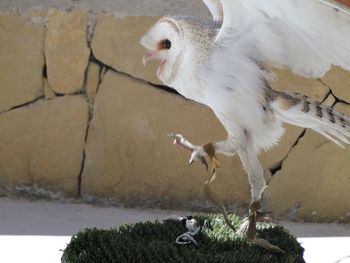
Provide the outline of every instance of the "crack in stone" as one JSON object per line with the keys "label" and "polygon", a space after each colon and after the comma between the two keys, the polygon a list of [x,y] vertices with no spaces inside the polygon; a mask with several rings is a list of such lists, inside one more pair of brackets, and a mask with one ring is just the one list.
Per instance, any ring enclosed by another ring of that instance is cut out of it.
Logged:
{"label": "crack in stone", "polygon": [[45,80],[46,77],[46,80],[48,76],[47,75],[47,68],[46,61],[45,63],[42,70],[42,76]]}
{"label": "crack in stone", "polygon": [[46,50],[46,42],[47,30],[47,26],[45,23],[44,27],[43,44],[43,55],[44,63],[42,71],[42,76],[44,80],[46,78],[48,81],[47,67]]}
{"label": "crack in stone", "polygon": [[104,78],[106,73],[107,73],[108,69],[105,68],[107,67],[102,66],[102,67],[100,66],[101,69],[99,77],[99,80],[98,89],[99,87],[102,82]]}
{"label": "crack in stone", "polygon": [[[10,109],[2,111],[0,111],[0,115],[1,115],[8,112],[18,109],[26,107],[36,103],[40,101],[46,101],[44,95],[42,95],[30,101],[26,102],[22,104],[20,104],[10,108]],[[58,98],[68,96],[77,96],[81,95],[85,97],[86,94],[82,91],[80,91],[75,93],[69,94],[64,94],[56,93],[56,97]]]}
{"label": "crack in stone", "polygon": [[7,110],[3,111],[0,112],[0,116],[1,115],[8,112],[18,109],[29,106],[37,102],[45,99],[44,95],[43,95],[39,97],[38,97],[31,101],[27,102],[26,102],[22,104],[17,105]]}
{"label": "crack in stone", "polygon": [[84,91],[78,91],[74,93],[66,93],[68,94],[62,93],[55,93],[56,95],[56,97],[60,97],[71,96],[77,96],[81,95],[85,97],[85,95]]}
{"label": "crack in stone", "polygon": [[90,102],[87,92],[87,87],[88,71],[89,65],[91,62],[91,56],[92,52],[89,46],[90,52],[90,58],[87,64],[84,75],[83,88],[80,94],[83,95],[88,104],[88,121],[86,129],[85,134],[84,140],[83,155],[81,163],[81,168],[77,179],[78,181],[78,196],[81,197],[82,179],[82,175],[84,171],[85,167],[86,155],[86,150],[88,134],[90,129],[91,122],[93,118],[93,116],[94,106],[92,102]]}
{"label": "crack in stone", "polygon": [[292,151],[299,143],[305,135],[307,130],[308,129],[304,129],[294,143],[289,150],[286,155],[283,159],[279,161],[275,164],[268,168],[268,170],[270,170],[272,178],[278,172],[282,170],[284,162],[288,159],[289,156]]}
{"label": "crack in stone", "polygon": [[342,99],[341,99],[334,94],[333,91],[331,91],[334,98],[335,98],[335,102],[333,106],[332,104],[332,107],[338,103],[342,103],[348,105],[350,105],[350,102],[346,101]]}
{"label": "crack in stone", "polygon": [[140,78],[138,78],[128,73],[120,71],[116,69],[111,66],[104,63],[100,60],[98,60],[91,52],[91,62],[98,64],[101,68],[104,67],[109,71],[109,70],[115,73],[123,75],[128,77],[138,82],[145,84],[147,84],[156,89],[159,90],[163,91],[170,94],[184,98],[186,101],[187,99],[185,98],[174,89],[164,85],[158,85]]}
{"label": "crack in stone", "polygon": [[[84,78],[83,80],[82,91],[79,93],[83,94],[89,104],[90,104],[90,102],[87,92],[87,86],[88,74],[88,70],[91,62],[90,58],[87,63],[87,65],[84,72]],[[90,51],[91,53],[91,48]]]}
{"label": "crack in stone", "polygon": [[[317,80],[320,82],[324,85],[329,89],[330,93],[335,99],[336,100],[334,104],[332,106],[332,107],[336,105],[335,104],[340,103],[338,102],[343,103],[347,105],[350,105],[350,102],[343,100],[335,95],[333,91],[330,86],[325,83],[325,82],[320,79]],[[329,94],[328,95],[326,98],[326,99],[328,98]]]}
{"label": "crack in stone", "polygon": [[82,181],[82,175],[84,171],[85,167],[86,157],[86,150],[87,140],[90,128],[90,124],[91,120],[89,116],[89,118],[88,123],[86,128],[84,142],[83,154],[81,164],[81,168],[78,177],[78,197],[81,197]]}

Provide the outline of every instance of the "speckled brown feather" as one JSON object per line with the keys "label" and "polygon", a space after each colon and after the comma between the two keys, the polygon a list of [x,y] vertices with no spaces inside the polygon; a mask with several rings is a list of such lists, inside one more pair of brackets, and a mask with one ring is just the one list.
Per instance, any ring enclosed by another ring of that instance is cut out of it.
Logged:
{"label": "speckled brown feather", "polygon": [[267,84],[265,91],[265,100],[267,104],[266,108],[272,108],[268,105],[275,102],[279,104],[280,108],[287,111],[293,107],[299,107],[303,113],[313,115],[319,119],[326,120],[332,124],[342,126],[340,127],[350,129],[350,120],[343,114],[335,111],[332,107],[328,107],[321,104],[321,102],[316,101],[309,97],[298,93],[290,93],[275,91]]}

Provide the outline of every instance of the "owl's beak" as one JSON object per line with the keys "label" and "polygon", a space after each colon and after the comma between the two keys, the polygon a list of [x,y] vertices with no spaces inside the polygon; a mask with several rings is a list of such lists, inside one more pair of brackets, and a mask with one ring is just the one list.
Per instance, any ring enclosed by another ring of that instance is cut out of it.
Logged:
{"label": "owl's beak", "polygon": [[147,62],[153,59],[161,59],[160,55],[158,51],[150,51],[146,53],[143,58],[143,65],[146,66]]}

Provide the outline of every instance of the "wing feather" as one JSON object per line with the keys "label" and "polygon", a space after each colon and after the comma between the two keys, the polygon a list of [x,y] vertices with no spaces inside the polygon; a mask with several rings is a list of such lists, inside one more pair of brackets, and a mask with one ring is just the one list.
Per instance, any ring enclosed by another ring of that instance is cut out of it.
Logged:
{"label": "wing feather", "polygon": [[220,2],[220,0],[203,0],[203,1],[206,5],[210,11],[213,17],[214,21],[221,22],[223,21],[223,11],[222,6]]}
{"label": "wing feather", "polygon": [[[342,7],[333,1],[319,0],[221,0],[224,15],[223,24],[218,36],[218,43],[233,41],[240,41],[242,50],[248,57],[267,63],[275,64],[290,69],[295,73],[305,77],[320,78],[329,70],[332,65],[336,65],[350,71],[350,13],[346,7]],[[202,0],[209,3],[209,0]]]}

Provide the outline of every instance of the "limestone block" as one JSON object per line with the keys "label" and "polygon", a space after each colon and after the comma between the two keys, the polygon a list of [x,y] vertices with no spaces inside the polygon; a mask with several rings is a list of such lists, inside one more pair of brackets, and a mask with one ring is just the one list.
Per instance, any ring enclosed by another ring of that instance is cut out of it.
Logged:
{"label": "limestone block", "polygon": [[[171,207],[186,207],[199,201],[204,202],[208,201],[203,195],[203,184],[209,176],[203,176],[203,167],[197,164],[192,167],[188,166],[189,153],[181,148],[173,145],[171,140],[166,136],[170,133],[181,133],[198,144],[206,143],[210,141],[225,139],[226,133],[211,111],[206,108],[188,102],[179,97],[156,90],[150,86],[133,80],[127,77],[108,71],[105,76],[95,100],[94,115],[89,131],[86,148],[86,161],[82,179],[82,192],[83,196],[113,197],[125,204],[132,204],[153,205]],[[213,189],[222,200],[238,206],[244,204],[245,209],[250,197],[246,178],[240,165],[238,158],[232,159],[219,156],[222,167]]]}
{"label": "limestone block", "polygon": [[[281,171],[276,174],[266,191],[265,196],[269,202],[273,211],[279,216],[302,220],[313,221],[337,221],[350,222],[350,202],[347,201],[350,197],[349,187],[350,183],[350,176],[349,174],[350,166],[349,162],[350,150],[349,146],[345,151],[322,136],[310,130],[308,130],[298,145],[294,147],[287,159],[284,163]],[[344,104],[336,107],[337,110],[350,113],[350,107]]]}
{"label": "limestone block", "polygon": [[88,121],[88,104],[82,96],[66,96],[46,101],[40,101],[28,106],[13,110],[0,115],[0,182],[7,182],[9,187],[19,185],[36,185],[41,188],[54,192],[61,191],[70,196],[76,196],[78,192],[78,179],[82,164],[85,135]]}
{"label": "limestone block", "polygon": [[35,100],[43,95],[43,87],[42,72],[44,65],[44,25],[35,25],[28,21],[26,21],[19,16],[14,14],[8,14],[6,15],[0,15],[0,99],[0,112],[5,111],[16,106],[24,104]]}
{"label": "limestone block", "polygon": [[94,63],[90,63],[87,70],[86,90],[86,92],[90,102],[93,103],[95,99],[98,87],[100,80],[100,74],[101,70],[100,66]]}
{"label": "limestone block", "polygon": [[45,25],[47,21],[47,14],[48,10],[46,9],[29,9],[22,13],[21,14],[21,18],[30,23],[37,25],[45,26]]}
{"label": "limestone block", "polygon": [[90,53],[90,50],[87,45],[87,29],[88,17],[86,12],[80,11],[74,11],[67,13],[53,9],[48,12],[48,19],[46,36],[45,41],[45,52],[47,67],[48,80],[53,90],[59,94],[71,94],[82,91],[83,87],[84,79]]}
{"label": "limestone block", "polygon": [[349,87],[350,79],[350,72],[346,71],[339,67],[333,67],[330,72],[329,71],[323,79],[322,77],[322,81],[328,85],[335,95],[337,97],[345,101],[350,102],[350,91]]}
{"label": "limestone block", "polygon": [[156,76],[156,72],[159,62],[155,61],[151,61],[146,67],[143,66],[142,59],[145,52],[144,48],[139,43],[142,36],[155,24],[159,17],[127,17],[119,18],[109,15],[101,15],[98,18],[91,46],[93,53],[97,59],[110,66],[118,70],[129,74],[135,77],[143,79],[153,83],[160,83]]}

